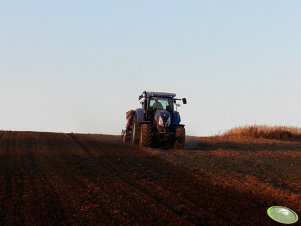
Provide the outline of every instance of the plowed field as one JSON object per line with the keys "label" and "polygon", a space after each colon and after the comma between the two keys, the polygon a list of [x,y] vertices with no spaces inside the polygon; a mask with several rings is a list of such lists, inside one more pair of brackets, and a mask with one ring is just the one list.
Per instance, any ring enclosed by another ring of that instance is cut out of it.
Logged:
{"label": "plowed field", "polygon": [[120,137],[103,135],[24,132],[11,132],[1,131],[0,136],[0,225],[159,225],[280,225],[269,219],[266,213],[267,208],[273,205],[283,205],[293,209],[301,216],[301,143],[243,138],[223,138],[217,137],[188,139],[186,150],[178,150],[143,149],[120,143]]}

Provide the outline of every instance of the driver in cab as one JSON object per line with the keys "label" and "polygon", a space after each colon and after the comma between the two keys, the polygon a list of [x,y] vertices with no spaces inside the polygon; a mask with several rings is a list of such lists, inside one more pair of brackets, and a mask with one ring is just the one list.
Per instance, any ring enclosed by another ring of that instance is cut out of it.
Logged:
{"label": "driver in cab", "polygon": [[159,99],[155,99],[155,101],[152,106],[153,109],[156,110],[163,110],[163,106],[162,105],[158,100]]}

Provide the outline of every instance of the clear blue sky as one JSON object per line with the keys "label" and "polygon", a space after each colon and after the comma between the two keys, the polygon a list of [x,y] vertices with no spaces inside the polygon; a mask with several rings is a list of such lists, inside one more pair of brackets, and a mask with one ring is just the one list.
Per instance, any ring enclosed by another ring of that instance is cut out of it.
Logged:
{"label": "clear blue sky", "polygon": [[265,0],[208,1],[195,0],[179,1],[175,0],[157,1],[130,0],[126,1],[93,1],[65,0],[40,1],[36,0],[20,1],[0,1],[0,129],[9,130],[25,130],[119,134],[125,123],[125,111],[139,106],[138,96],[143,90],[174,92],[180,97],[187,97],[188,105],[181,106],[182,122],[186,124],[187,134],[194,135],[209,135],[219,133],[236,126],[242,126],[255,123],[259,124],[301,126],[301,1]]}

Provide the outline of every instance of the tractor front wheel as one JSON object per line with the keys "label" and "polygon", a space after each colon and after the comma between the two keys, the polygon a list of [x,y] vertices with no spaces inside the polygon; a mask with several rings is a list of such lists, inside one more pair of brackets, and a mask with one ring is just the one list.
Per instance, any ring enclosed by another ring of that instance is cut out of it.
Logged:
{"label": "tractor front wheel", "polygon": [[142,147],[150,147],[152,142],[152,129],[151,124],[147,123],[145,123],[141,125],[140,132],[140,137],[139,146]]}
{"label": "tractor front wheel", "polygon": [[178,126],[177,128],[176,126],[175,133],[175,139],[173,149],[184,149],[185,141],[185,130],[184,126]]}

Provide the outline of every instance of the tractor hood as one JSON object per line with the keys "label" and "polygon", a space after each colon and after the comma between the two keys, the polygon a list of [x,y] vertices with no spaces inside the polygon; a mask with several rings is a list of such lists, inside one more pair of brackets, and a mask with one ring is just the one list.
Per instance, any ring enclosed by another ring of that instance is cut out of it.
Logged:
{"label": "tractor hood", "polygon": [[168,111],[164,110],[157,110],[154,117],[155,122],[158,129],[161,128],[166,128],[170,126],[171,119],[170,114]]}

